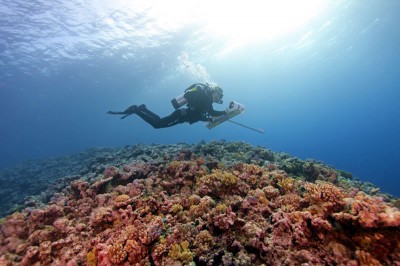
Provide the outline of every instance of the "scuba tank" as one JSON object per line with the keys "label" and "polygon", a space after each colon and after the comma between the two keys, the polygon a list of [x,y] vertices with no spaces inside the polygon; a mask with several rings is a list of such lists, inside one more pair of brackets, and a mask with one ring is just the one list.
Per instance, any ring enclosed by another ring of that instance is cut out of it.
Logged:
{"label": "scuba tank", "polygon": [[184,97],[184,93],[172,99],[171,102],[174,108],[177,109],[178,109],[187,103],[187,99],[185,98]]}
{"label": "scuba tank", "polygon": [[[171,102],[174,108],[177,109],[188,103],[187,99],[184,97],[185,93],[189,92],[194,92],[200,90],[204,91],[208,96],[209,90],[212,88],[207,82],[206,85],[202,84],[194,84],[185,90],[184,93],[172,99]],[[218,103],[222,103],[222,100],[218,102]]]}

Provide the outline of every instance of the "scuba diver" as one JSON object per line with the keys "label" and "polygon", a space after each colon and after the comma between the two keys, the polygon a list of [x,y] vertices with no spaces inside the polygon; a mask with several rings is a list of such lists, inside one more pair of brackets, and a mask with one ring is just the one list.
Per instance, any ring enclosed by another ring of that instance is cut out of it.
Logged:
{"label": "scuba diver", "polygon": [[[223,91],[220,87],[207,84],[198,83],[192,85],[185,90],[183,94],[171,100],[172,104],[176,110],[168,116],[161,118],[150,110],[143,104],[138,106],[134,104],[122,112],[109,111],[108,114],[124,115],[120,118],[122,119],[132,114],[136,114],[156,129],[169,127],[186,122],[192,124],[199,121],[212,121],[212,117],[217,117],[225,115],[229,112],[229,107],[224,111],[218,111],[214,110],[212,104],[215,103],[222,104]],[[186,104],[186,108],[180,108]]]}

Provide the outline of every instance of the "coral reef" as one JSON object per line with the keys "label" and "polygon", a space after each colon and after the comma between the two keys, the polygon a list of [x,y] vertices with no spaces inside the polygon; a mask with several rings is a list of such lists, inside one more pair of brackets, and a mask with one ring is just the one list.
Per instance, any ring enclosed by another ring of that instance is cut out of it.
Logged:
{"label": "coral reef", "polygon": [[[193,150],[186,147],[153,160],[133,160],[122,165],[108,166],[91,178],[83,175],[70,181],[66,187],[53,195],[47,204],[35,207],[29,206],[2,219],[0,223],[0,265],[264,265],[400,265],[400,210],[396,207],[397,201],[379,194],[372,195],[342,180],[349,179],[340,172],[316,162],[290,160],[285,154],[281,156],[260,148],[252,149],[238,143],[210,144],[197,145]],[[235,159],[227,162],[224,151],[231,152],[236,151]]]}
{"label": "coral reef", "polygon": [[210,169],[217,168],[219,164],[230,165],[237,163],[244,163],[267,167],[271,169],[278,168],[289,174],[310,182],[320,180],[339,183],[343,186],[356,188],[370,194],[375,194],[390,200],[396,200],[391,196],[383,193],[371,183],[358,181],[350,173],[333,169],[319,162],[311,160],[302,161],[285,153],[277,153],[263,147],[253,146],[243,142],[212,141],[208,143],[204,142],[197,144],[187,144],[161,145],[157,144],[147,145],[136,145],[117,148],[93,148],[78,154],[54,158],[24,162],[14,167],[6,169],[0,169],[0,197],[2,201],[0,208],[0,217],[19,211],[27,207],[39,208],[47,204],[53,195],[61,191],[73,181],[78,179],[93,182],[103,175],[107,176],[111,172],[117,168],[123,168],[126,178],[131,170],[128,165],[133,162],[140,163],[148,162],[155,163],[166,163],[175,160],[179,161],[195,159],[202,161],[205,166]]}

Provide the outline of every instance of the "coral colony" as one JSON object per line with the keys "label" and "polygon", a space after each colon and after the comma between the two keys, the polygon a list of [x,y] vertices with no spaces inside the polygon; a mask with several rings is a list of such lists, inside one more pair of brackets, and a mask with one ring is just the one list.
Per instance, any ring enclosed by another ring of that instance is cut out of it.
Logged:
{"label": "coral colony", "polygon": [[29,207],[9,215],[1,220],[0,249],[0,265],[225,265],[400,265],[400,213],[397,200],[355,185],[348,173],[334,169],[314,161],[302,161],[277,154],[263,148],[250,146],[239,142],[212,142],[208,144],[190,146],[168,155],[168,147],[162,160],[146,161],[135,160],[120,167],[108,166],[97,177],[90,179],[81,178],[73,181],[61,191],[55,194],[45,206],[38,208]]}

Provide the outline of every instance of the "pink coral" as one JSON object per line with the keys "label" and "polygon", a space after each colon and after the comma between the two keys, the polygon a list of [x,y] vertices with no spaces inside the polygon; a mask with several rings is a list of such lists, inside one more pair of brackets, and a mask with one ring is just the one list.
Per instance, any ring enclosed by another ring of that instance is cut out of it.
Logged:
{"label": "pink coral", "polygon": [[67,218],[63,217],[54,221],[53,226],[56,231],[61,234],[67,233],[75,229],[74,227],[69,227],[70,222]]}
{"label": "pink coral", "polygon": [[29,246],[28,248],[27,246],[26,252],[22,259],[21,264],[22,265],[31,265],[31,261],[36,260],[38,259],[39,249],[39,247],[37,246]]}
{"label": "pink coral", "polygon": [[390,206],[383,202],[382,198],[373,196],[369,196],[361,192],[353,198],[347,198],[346,203],[349,211],[334,214],[335,218],[344,222],[357,223],[363,227],[366,228],[393,227],[400,227],[400,212],[397,208]]}
{"label": "pink coral", "polygon": [[28,233],[25,228],[26,224],[27,217],[24,214],[16,212],[5,218],[4,222],[1,226],[1,232],[4,237],[17,236],[15,237],[22,238],[27,237]]}
{"label": "pink coral", "polygon": [[245,223],[240,230],[241,234],[242,232],[241,244],[238,243],[236,244],[241,246],[244,245],[253,247],[257,247],[262,237],[264,232],[262,226],[256,222],[250,221],[246,223]]}
{"label": "pink coral", "polygon": [[83,198],[87,197],[87,192],[86,192],[89,187],[89,183],[85,181],[81,180],[75,180],[77,181],[73,181],[70,186],[73,192],[75,192],[77,196],[78,195]]}
{"label": "pink coral", "polygon": [[101,207],[96,209],[95,209],[91,215],[91,220],[90,218],[91,224],[91,226],[94,227],[98,226],[102,224],[105,224],[113,222],[114,220],[112,213],[112,209],[111,208]]}
{"label": "pink coral", "polygon": [[236,215],[232,210],[230,206],[226,206],[223,204],[221,204],[216,206],[211,212],[211,214],[209,218],[211,223],[216,227],[219,229],[223,230],[227,230],[228,229],[234,224],[236,219]]}
{"label": "pink coral", "polygon": [[282,247],[287,248],[292,245],[293,235],[292,229],[292,225],[290,219],[288,215],[282,212],[278,212],[278,213],[273,214],[272,219],[273,224],[272,237],[272,241],[274,245],[277,245]]}

